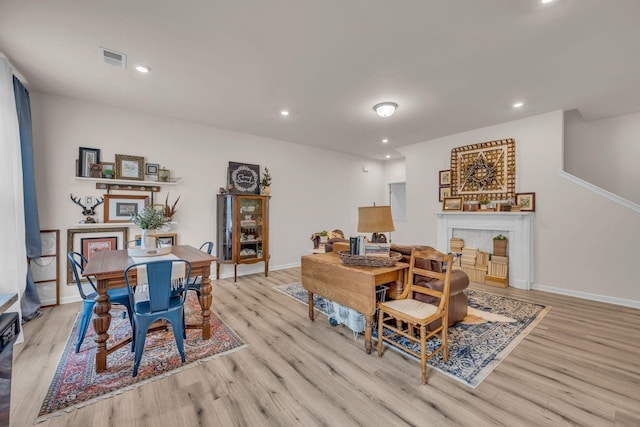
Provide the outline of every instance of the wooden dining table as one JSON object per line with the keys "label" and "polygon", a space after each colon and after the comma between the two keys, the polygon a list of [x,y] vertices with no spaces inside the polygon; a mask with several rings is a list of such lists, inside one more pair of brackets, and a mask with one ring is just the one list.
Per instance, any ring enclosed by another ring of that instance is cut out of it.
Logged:
{"label": "wooden dining table", "polygon": [[[97,280],[97,290],[96,303],[94,307],[93,326],[96,333],[97,352],[95,364],[97,373],[107,370],[107,355],[126,344],[126,342],[107,348],[108,332],[111,321],[109,296],[107,290],[126,286],[124,275],[124,270],[135,262],[129,256],[126,248],[124,250],[118,250],[98,252],[92,254],[83,272],[82,276],[94,276]],[[202,276],[201,290],[199,300],[201,308],[202,323],[197,325],[186,325],[190,328],[202,328],[202,340],[207,340],[211,338],[210,323],[210,309],[212,302],[212,289],[210,277],[211,263],[218,259],[189,245],[179,245],[172,247],[171,253],[180,259],[188,261],[192,264],[191,277]]]}

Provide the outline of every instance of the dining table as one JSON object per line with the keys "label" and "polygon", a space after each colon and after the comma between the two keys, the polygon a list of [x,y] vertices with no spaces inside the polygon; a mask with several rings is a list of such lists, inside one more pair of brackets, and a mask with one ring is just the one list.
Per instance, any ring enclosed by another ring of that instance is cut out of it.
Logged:
{"label": "dining table", "polygon": [[[93,253],[89,259],[82,275],[95,277],[97,290],[96,303],[94,307],[93,326],[96,333],[95,341],[97,345],[95,365],[96,372],[104,372],[107,368],[107,355],[128,343],[128,340],[118,342],[107,349],[108,331],[111,321],[109,296],[107,290],[116,288],[127,287],[123,272],[127,267],[135,263],[125,248],[121,250],[101,251]],[[190,262],[192,267],[191,277],[201,276],[202,278],[199,300],[201,308],[202,320],[201,324],[190,324],[185,327],[202,329],[202,339],[207,340],[211,338],[210,321],[212,298],[212,287],[210,277],[211,262],[216,262],[217,258],[190,245],[178,245],[172,247],[171,253],[177,258]],[[135,268],[128,273],[135,276]],[[146,261],[152,261],[152,257],[148,257]],[[130,281],[136,278],[130,276]]]}

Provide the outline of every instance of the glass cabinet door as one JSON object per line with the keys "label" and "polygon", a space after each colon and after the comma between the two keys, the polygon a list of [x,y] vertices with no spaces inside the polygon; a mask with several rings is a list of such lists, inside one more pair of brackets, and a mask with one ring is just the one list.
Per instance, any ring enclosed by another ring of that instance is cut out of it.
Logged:
{"label": "glass cabinet door", "polygon": [[240,236],[240,242],[239,261],[253,259],[261,259],[263,251],[263,219],[264,207],[262,198],[244,197],[239,197],[238,200]]}
{"label": "glass cabinet door", "polygon": [[232,196],[218,196],[217,211],[217,225],[218,229],[217,256],[220,260],[227,261],[231,261],[233,256],[233,223]]}

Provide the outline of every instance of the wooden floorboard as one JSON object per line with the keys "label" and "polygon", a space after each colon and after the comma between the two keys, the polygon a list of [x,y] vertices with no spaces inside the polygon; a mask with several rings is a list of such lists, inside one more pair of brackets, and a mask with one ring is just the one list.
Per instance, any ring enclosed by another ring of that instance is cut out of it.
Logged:
{"label": "wooden floorboard", "polygon": [[[314,322],[309,320],[306,306],[273,289],[277,285],[300,281],[300,268],[269,272],[269,278],[258,274],[213,282],[213,310],[241,337],[248,347],[230,354],[184,370],[176,374],[45,421],[42,426],[324,426],[548,426],[563,425],[596,426],[640,426],[640,310],[537,291],[526,291],[472,284],[472,288],[552,306],[546,317],[475,390],[430,369],[427,386],[421,385],[419,364],[393,351],[385,351],[383,358],[365,353],[362,335],[355,341],[352,332],[343,326],[331,327],[326,317],[318,313]],[[79,303],[43,309],[43,316],[24,325],[26,342],[15,347],[11,412],[12,426],[30,426],[36,417],[74,320],[81,307]]]}

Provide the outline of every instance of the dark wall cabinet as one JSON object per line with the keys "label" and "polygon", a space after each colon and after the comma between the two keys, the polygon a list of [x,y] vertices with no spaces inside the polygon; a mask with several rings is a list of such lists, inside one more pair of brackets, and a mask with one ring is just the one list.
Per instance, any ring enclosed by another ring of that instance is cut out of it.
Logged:
{"label": "dark wall cabinet", "polygon": [[217,255],[219,263],[234,264],[234,281],[237,281],[237,265],[264,262],[265,270],[265,276],[268,276],[269,252],[269,202],[270,196],[234,194],[219,194],[217,198]]}

